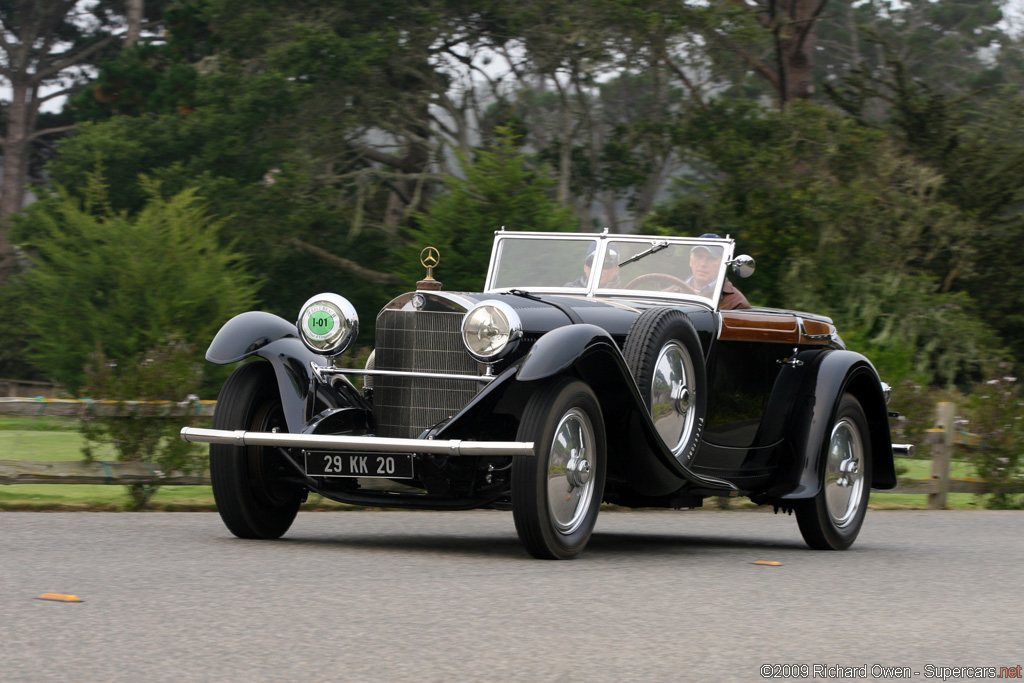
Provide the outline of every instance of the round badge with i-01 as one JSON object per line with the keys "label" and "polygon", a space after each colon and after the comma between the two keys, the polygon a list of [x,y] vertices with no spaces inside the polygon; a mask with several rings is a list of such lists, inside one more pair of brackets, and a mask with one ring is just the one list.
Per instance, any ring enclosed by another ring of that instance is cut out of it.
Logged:
{"label": "round badge with i-01", "polygon": [[303,325],[309,338],[317,340],[326,340],[334,335],[340,322],[340,317],[338,313],[333,307],[323,304],[314,304],[307,309],[304,316]]}

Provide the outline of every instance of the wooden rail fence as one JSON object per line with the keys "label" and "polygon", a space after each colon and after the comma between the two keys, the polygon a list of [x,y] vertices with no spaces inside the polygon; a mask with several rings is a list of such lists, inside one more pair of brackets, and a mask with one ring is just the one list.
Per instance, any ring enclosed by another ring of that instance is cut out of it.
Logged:
{"label": "wooden rail fence", "polygon": [[[133,462],[97,462],[6,460],[0,459],[0,485],[19,484],[82,484],[209,485],[208,473],[163,472],[156,465]],[[948,493],[964,493],[983,494],[992,488],[986,481],[975,478],[954,478],[949,476],[954,443],[973,442],[972,437],[958,437],[954,427],[955,406],[951,403],[941,403],[937,405],[936,422],[931,441],[932,465],[931,478],[922,480],[901,478],[896,489],[877,492],[894,493],[928,494],[928,508],[946,507]],[[185,406],[195,411],[193,415],[212,416],[215,401],[192,401],[182,405],[169,402],[129,402],[73,400],[0,398],[0,415],[82,417],[93,415],[119,415],[152,418],[168,418]],[[1019,482],[1010,487],[1009,492],[1024,492],[1024,482]]]}

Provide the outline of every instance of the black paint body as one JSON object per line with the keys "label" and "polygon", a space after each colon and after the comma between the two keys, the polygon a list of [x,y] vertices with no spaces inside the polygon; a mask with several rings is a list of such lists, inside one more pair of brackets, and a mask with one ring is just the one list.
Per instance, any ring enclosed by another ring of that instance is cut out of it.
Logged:
{"label": "black paint body", "polygon": [[[513,294],[422,292],[428,310],[462,313],[483,300],[499,300],[516,310],[524,331],[516,349],[492,367],[497,378],[481,390],[462,410],[423,437],[512,442],[526,401],[541,384],[568,375],[582,380],[592,387],[600,402],[610,449],[606,501],[629,506],[691,507],[710,495],[748,495],[757,502],[787,506],[787,501],[813,497],[820,489],[822,458],[838,399],[846,392],[855,395],[864,407],[870,427],[874,462],[871,487],[890,488],[896,484],[886,406],[878,374],[867,359],[836,344],[799,347],[759,341],[719,341],[720,313],[696,304],[560,296],[524,297]],[[691,460],[675,458],[658,437],[640,390],[631,376],[621,350],[637,316],[654,305],[664,305],[684,311],[698,333],[707,374],[709,399],[699,450]],[[254,355],[273,363],[290,432],[373,434],[372,405],[342,376],[321,383],[310,366],[327,362],[304,347],[293,324],[271,314],[251,312],[233,318],[219,331],[206,356],[212,363],[232,363]],[[501,459],[419,457],[425,496],[387,496],[394,506],[452,508],[499,504],[507,494],[500,477],[483,479],[482,471],[502,471]],[[374,494],[355,491],[348,482],[316,490],[340,501],[358,503],[379,502]],[[412,292],[396,298],[388,308],[411,310]],[[582,322],[575,324],[566,307]]]}

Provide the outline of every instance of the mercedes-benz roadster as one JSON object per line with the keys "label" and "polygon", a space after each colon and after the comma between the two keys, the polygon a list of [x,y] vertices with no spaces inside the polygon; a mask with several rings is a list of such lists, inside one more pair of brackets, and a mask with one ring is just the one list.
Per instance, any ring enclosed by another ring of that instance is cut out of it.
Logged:
{"label": "mercedes-benz roadster", "polygon": [[225,323],[205,356],[218,365],[253,360],[236,368],[219,394],[212,429],[184,428],[184,440],[210,443],[210,476],[219,513],[230,531],[241,538],[278,538],[288,530],[309,491],[340,502],[367,506],[448,510],[479,508],[509,509],[525,549],[537,558],[574,558],[588,543],[602,502],[631,507],[695,508],[706,498],[742,496],[796,515],[802,536],[813,549],[845,549],[853,543],[863,523],[871,488],[886,489],[896,485],[892,445],[887,410],[889,390],[866,357],[846,349],[830,318],[801,312],[751,307],[726,276],[745,277],[754,271],[753,258],[734,254],[734,241],[712,235],[695,238],[497,231],[483,292],[444,292],[431,273],[440,258],[435,249],[424,249],[425,280],[387,304],[376,318],[375,347],[365,369],[341,368],[333,363],[357,335],[355,307],[336,293],[317,294],[301,308],[296,324],[265,312],[246,312]]}

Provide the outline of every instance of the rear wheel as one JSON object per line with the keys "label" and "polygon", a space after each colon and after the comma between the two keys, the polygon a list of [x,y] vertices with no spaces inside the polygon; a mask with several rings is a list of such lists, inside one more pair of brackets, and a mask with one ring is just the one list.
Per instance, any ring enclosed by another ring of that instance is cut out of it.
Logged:
{"label": "rear wheel", "polygon": [[818,494],[812,499],[801,501],[796,511],[799,528],[807,544],[813,549],[842,550],[851,546],[859,533],[867,510],[871,478],[871,442],[864,411],[858,400],[850,394],[844,394],[840,400],[823,458],[822,479]]}
{"label": "rear wheel", "polygon": [[535,442],[536,457],[518,457],[514,459],[512,471],[512,507],[517,533],[529,553],[539,559],[570,559],[581,552],[591,536],[602,500],[607,462],[604,423],[599,404],[592,390],[582,381],[563,379],[545,387],[531,397],[523,414],[516,440]]}
{"label": "rear wheel", "polygon": [[[300,486],[283,480],[290,467],[275,448],[255,446],[240,447],[223,444],[210,444],[210,474],[212,487],[219,514],[227,527],[237,537],[251,539],[273,539],[284,535],[295,518],[304,493]],[[255,362],[241,366],[228,378],[219,395],[213,419],[213,429],[268,432],[288,431],[273,369],[269,363]]]}

